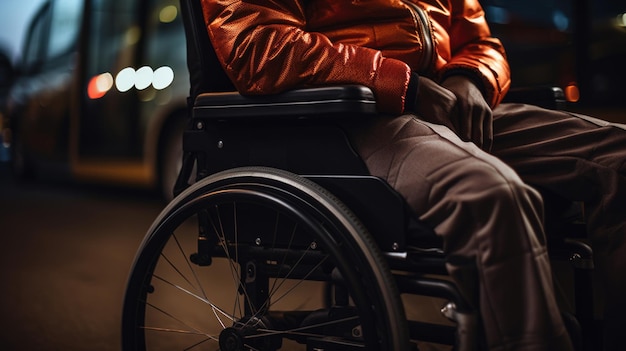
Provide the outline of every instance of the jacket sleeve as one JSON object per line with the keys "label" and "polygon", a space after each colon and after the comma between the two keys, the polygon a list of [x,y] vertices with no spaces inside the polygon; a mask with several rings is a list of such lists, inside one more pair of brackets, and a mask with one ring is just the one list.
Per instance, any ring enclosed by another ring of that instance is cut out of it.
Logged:
{"label": "jacket sleeve", "polygon": [[340,84],[359,84],[369,87],[375,94],[379,111],[383,113],[400,114],[404,108],[404,99],[411,72],[409,66],[398,60],[383,57],[380,51],[352,45],[333,43],[324,35],[314,32],[307,32],[304,12],[300,1],[292,0],[239,1],[235,0],[201,0],[208,32],[218,58],[235,86],[242,94],[271,94],[298,87]]}
{"label": "jacket sleeve", "polygon": [[448,31],[452,56],[451,60],[446,64],[440,72],[442,77],[458,73],[459,71],[470,72],[482,83],[487,101],[493,107],[498,105],[510,87],[510,70],[504,49],[502,44],[498,39],[491,37],[491,33],[485,18],[483,10],[477,0],[452,0],[452,9],[450,27]]}

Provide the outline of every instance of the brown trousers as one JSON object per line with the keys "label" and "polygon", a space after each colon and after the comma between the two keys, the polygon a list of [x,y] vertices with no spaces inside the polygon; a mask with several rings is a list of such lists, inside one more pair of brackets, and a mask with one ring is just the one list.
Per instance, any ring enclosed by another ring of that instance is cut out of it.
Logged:
{"label": "brown trousers", "polygon": [[626,179],[625,174],[626,152],[626,129],[622,126],[566,112],[545,110],[529,105],[503,104],[494,110],[494,144],[490,155],[472,144],[462,141],[448,128],[421,121],[411,114],[393,118],[381,118],[353,127],[350,132],[356,147],[372,174],[384,178],[403,195],[421,219],[434,228],[436,233],[443,237],[448,271],[468,300],[478,305],[486,333],[486,339],[490,350],[570,350],[571,346],[556,304],[543,224],[543,200],[534,187],[544,188],[573,201],[584,201],[589,231],[594,247],[599,272],[606,286],[607,320],[615,319],[626,311]]}

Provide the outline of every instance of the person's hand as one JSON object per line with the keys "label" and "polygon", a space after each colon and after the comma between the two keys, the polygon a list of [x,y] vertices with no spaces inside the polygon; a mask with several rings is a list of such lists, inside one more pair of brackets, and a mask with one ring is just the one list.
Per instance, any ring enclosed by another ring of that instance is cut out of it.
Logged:
{"label": "person's hand", "polygon": [[475,86],[471,80],[463,76],[453,76],[446,79],[441,85],[421,75],[415,105],[415,111],[418,117],[426,121],[446,126],[455,132],[462,140],[471,141],[485,150],[490,150],[493,141],[492,112],[488,104],[485,100],[479,88]]}
{"label": "person's hand", "polygon": [[493,116],[492,111],[479,88],[467,77],[460,75],[456,76],[451,76],[442,82],[442,86],[452,92],[456,97],[457,122],[455,123],[457,135],[464,140],[473,142],[484,150],[490,150],[493,142]]}
{"label": "person's hand", "polygon": [[418,117],[425,121],[445,126],[457,133],[456,117],[457,111],[456,112],[457,99],[456,95],[452,92],[426,77],[419,76],[419,86],[417,92],[415,103],[415,112]]}

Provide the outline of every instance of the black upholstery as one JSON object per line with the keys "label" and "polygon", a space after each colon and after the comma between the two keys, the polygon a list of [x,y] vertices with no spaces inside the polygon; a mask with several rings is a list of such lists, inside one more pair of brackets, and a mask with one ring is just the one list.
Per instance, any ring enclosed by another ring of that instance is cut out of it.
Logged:
{"label": "black upholstery", "polygon": [[204,94],[199,94],[196,98],[193,114],[194,118],[209,119],[252,119],[250,120],[285,118],[289,119],[300,118],[328,119],[373,116],[377,115],[376,102],[373,93],[366,87],[354,85],[299,89],[288,91],[281,94],[257,96],[244,96],[236,92],[231,92]]}
{"label": "black upholstery", "polygon": [[[197,165],[197,178],[235,167],[248,166],[264,166],[284,169],[312,179],[327,188],[348,205],[372,232],[386,233],[376,238],[383,251],[406,251],[406,232],[409,221],[403,199],[385,182],[369,175],[366,167],[351,145],[341,125],[355,118],[371,118],[377,115],[375,99],[370,89],[352,85],[300,89],[274,95],[244,96],[235,91],[213,51],[202,15],[200,0],[180,0],[188,46],[188,65],[190,72],[190,125],[183,138],[184,159],[183,166],[176,185],[175,194],[188,186],[187,181],[192,175],[193,164]],[[434,234],[418,225],[413,225],[421,229],[414,232]],[[371,207],[374,202],[381,207]]]}
{"label": "black upholstery", "polygon": [[187,63],[190,76],[190,98],[192,102],[201,92],[219,92],[234,91],[236,90],[219,63],[205,27],[202,9],[200,0],[196,1],[181,0],[180,5],[184,21],[187,47]]}

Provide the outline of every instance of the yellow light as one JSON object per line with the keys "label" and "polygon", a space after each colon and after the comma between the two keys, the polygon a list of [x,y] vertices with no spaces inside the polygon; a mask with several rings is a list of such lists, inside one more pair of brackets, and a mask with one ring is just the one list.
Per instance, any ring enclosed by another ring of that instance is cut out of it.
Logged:
{"label": "yellow light", "polygon": [[136,44],[139,40],[141,36],[141,30],[138,25],[134,25],[129,28],[125,33],[124,40],[126,45],[129,46]]}
{"label": "yellow light", "polygon": [[160,22],[165,23],[169,23],[173,22],[176,18],[178,13],[177,7],[173,5],[169,5],[162,8],[159,14],[159,18]]}

